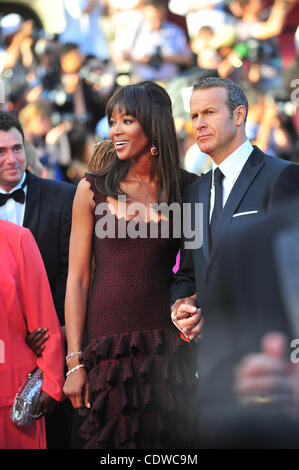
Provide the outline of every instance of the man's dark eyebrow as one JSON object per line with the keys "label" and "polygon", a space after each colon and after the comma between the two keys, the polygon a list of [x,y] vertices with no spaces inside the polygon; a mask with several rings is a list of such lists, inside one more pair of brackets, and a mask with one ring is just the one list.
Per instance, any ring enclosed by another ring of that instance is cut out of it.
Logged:
{"label": "man's dark eyebrow", "polygon": [[[21,143],[15,143],[11,148],[21,147],[24,145]],[[0,150],[3,150],[8,147],[3,146],[0,146]]]}

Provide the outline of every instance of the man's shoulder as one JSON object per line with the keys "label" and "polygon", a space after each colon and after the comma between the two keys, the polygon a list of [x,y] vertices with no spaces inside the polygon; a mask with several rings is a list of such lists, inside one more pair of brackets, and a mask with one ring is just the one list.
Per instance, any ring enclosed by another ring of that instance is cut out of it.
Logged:
{"label": "man's shoulder", "polygon": [[70,183],[44,178],[39,177],[31,173],[30,172],[28,180],[28,191],[35,185],[39,185],[42,192],[46,192],[57,193],[61,195],[61,193],[68,194],[72,194],[74,195],[76,190],[76,186]]}
{"label": "man's shoulder", "polygon": [[72,193],[74,194],[76,190],[76,186],[73,184],[61,181],[53,180],[49,179],[41,178],[41,186],[45,188],[45,190],[50,189],[53,191],[57,191],[65,193]]}
{"label": "man's shoulder", "polygon": [[184,191],[184,198],[183,198],[185,201],[188,200],[195,198],[193,197],[197,198],[199,189],[202,187],[200,186],[207,184],[208,180],[209,182],[211,178],[211,170],[206,173],[202,173],[199,175],[195,175],[198,177],[193,180],[193,182],[186,187]]}
{"label": "man's shoulder", "polygon": [[203,183],[204,184],[211,178],[212,170],[210,170],[205,173],[200,173],[202,174],[197,175],[197,177],[188,187],[188,188],[193,190],[200,187]]}
{"label": "man's shoulder", "polygon": [[182,38],[186,38],[184,31],[180,26],[173,22],[169,21],[165,21],[162,26],[163,33],[170,36],[177,40],[179,35],[180,40]]}
{"label": "man's shoulder", "polygon": [[254,148],[259,151],[262,159],[262,161],[266,163],[266,167],[275,170],[282,170],[286,168],[291,167],[299,170],[299,165],[296,163],[291,161],[285,160],[276,156],[274,156],[267,154],[263,153],[261,150],[256,147]]}

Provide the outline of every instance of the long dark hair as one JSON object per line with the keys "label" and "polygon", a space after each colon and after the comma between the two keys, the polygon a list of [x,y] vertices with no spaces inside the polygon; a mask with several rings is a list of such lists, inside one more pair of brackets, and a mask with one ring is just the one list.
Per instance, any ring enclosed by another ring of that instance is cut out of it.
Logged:
{"label": "long dark hair", "polygon": [[[109,100],[106,107],[106,114],[109,122],[115,108],[136,118],[149,140],[158,149],[158,156],[153,156],[153,175],[158,175],[158,202],[163,202],[170,203],[176,201],[181,203],[181,170],[178,144],[172,111],[172,107],[171,100],[167,92],[160,86],[154,82],[149,81],[145,81],[140,83],[123,87],[117,90]],[[109,159],[104,168],[100,168],[97,172],[92,172],[97,176],[96,181],[96,185],[101,192],[105,194],[116,198],[121,192],[119,188],[121,183],[126,177],[131,164],[130,160],[122,161],[117,158],[116,152],[114,152]]]}

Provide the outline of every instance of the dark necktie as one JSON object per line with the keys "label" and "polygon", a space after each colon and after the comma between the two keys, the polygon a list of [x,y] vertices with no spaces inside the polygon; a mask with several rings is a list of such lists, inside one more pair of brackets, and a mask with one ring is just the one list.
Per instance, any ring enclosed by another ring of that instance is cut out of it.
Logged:
{"label": "dark necktie", "polygon": [[4,193],[6,194],[0,193],[0,207],[4,205],[10,198],[14,199],[15,201],[20,203],[23,204],[25,200],[25,193],[23,189],[26,185],[27,183],[26,178],[25,180],[20,188],[16,190],[11,193]]}
{"label": "dark necktie", "polygon": [[222,212],[223,196],[223,190],[222,181],[224,176],[218,166],[214,172],[214,181],[215,195],[214,206],[210,223],[210,250],[211,250],[216,233],[217,227],[218,222]]}

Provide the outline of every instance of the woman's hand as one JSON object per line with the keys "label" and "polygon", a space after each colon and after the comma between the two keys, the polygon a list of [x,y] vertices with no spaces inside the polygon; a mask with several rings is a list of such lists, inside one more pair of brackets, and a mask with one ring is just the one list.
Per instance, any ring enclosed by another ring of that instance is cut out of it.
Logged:
{"label": "woman's hand", "polygon": [[49,328],[45,328],[43,329],[39,328],[32,332],[33,333],[28,333],[25,339],[26,344],[30,347],[31,350],[35,353],[37,357],[41,357],[44,347],[45,349],[45,345],[44,343],[48,340],[49,336],[47,333],[48,329]]}
{"label": "woman's hand", "polygon": [[70,374],[67,378],[63,389],[64,393],[71,401],[73,408],[79,408],[84,406],[87,408],[91,407],[89,400],[89,385],[87,373],[84,368],[80,368]]}
{"label": "woman's hand", "polygon": [[45,392],[42,389],[41,393],[37,407],[35,413],[35,415],[39,415],[41,412],[43,416],[49,415],[52,412],[56,405],[57,401],[50,396]]}

